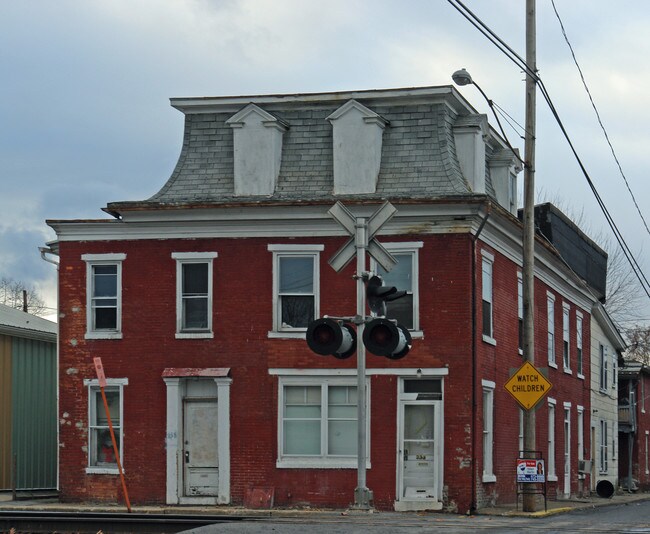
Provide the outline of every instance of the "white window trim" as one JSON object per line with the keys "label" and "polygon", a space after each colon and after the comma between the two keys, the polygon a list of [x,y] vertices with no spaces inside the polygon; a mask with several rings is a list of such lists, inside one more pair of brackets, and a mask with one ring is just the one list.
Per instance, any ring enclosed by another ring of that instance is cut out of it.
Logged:
{"label": "white window trim", "polygon": [[[519,321],[521,321],[523,327],[523,274],[521,271],[517,271],[517,297],[518,319],[518,331],[519,329]],[[520,355],[523,355],[523,347],[519,347],[518,351]],[[519,340],[519,330],[517,334]],[[522,342],[523,345],[523,339]]]}
{"label": "white window trim", "polygon": [[[547,476],[548,481],[553,482],[558,480],[556,469],[556,431],[555,433],[556,425],[556,419],[557,415],[556,410],[556,400],[553,398],[548,398],[548,409],[549,413],[548,424],[548,446],[547,453],[548,457]],[[552,421],[551,420],[551,413],[553,414]]]}
{"label": "white window trim", "polygon": [[646,430],[645,433],[645,474],[650,474],[649,452],[650,431]]}
{"label": "white window trim", "polygon": [[[576,367],[577,377],[584,380],[584,365],[585,359],[583,339],[583,315],[580,311],[576,311],[576,345],[577,349],[580,349],[581,355],[581,364],[580,367],[576,361]],[[577,356],[577,350],[576,352],[576,358]]]}
{"label": "white window trim", "polygon": [[484,405],[483,413],[484,417],[483,426],[483,464],[482,483],[491,483],[496,482],[497,478],[494,472],[494,398],[495,382],[487,380],[482,380],[482,384],[484,403],[486,395],[489,406]]}
{"label": "white window trim", "polygon": [[[548,366],[558,369],[555,346],[556,346],[555,339],[555,295],[547,291],[547,342]],[[550,338],[552,334],[553,340],[551,343]]]}
{"label": "white window trim", "polygon": [[[175,339],[207,339],[215,337],[212,328],[213,302],[213,260],[218,257],[218,252],[173,252],[171,255],[172,259],[176,260],[176,328]],[[204,331],[183,331],[182,326],[182,266],[191,263],[207,263],[208,267],[208,287],[207,294],[208,298],[207,313],[207,329]]]}
{"label": "white window trim", "polygon": [[[322,386],[326,384],[330,386],[352,386],[357,387],[356,377],[325,376],[279,376],[278,383],[277,431],[278,436],[276,468],[285,468],[314,469],[324,468],[331,469],[357,469],[357,455],[346,457],[309,456],[299,457],[282,455],[283,439],[283,418],[284,386]],[[366,449],[367,453],[366,468],[371,468],[370,453],[370,380],[366,379]],[[321,414],[321,424],[327,427],[327,420],[324,414]],[[326,438],[321,434],[321,440]]]}
{"label": "white window trim", "polygon": [[[88,474],[111,474],[109,475],[119,474],[118,467],[112,468],[90,466],[91,444],[90,422],[92,417],[92,406],[93,408],[92,393],[100,390],[99,379],[84,379],[84,385],[87,389],[87,407],[88,411],[87,428],[88,432],[87,443],[87,455],[85,472]],[[124,386],[128,385],[128,378],[118,378],[116,379],[106,378],[106,387],[118,387],[120,398],[120,441],[119,445],[120,461],[122,467],[122,471],[125,472],[123,439],[124,435],[124,419],[123,415],[124,407]]]}
{"label": "white window trim", "polygon": [[[570,331],[570,304],[566,302],[562,302],[562,326],[563,338],[562,336],[563,343],[562,347],[563,369],[565,373],[572,374],[571,367]],[[567,349],[566,360],[564,353],[564,345],[565,341],[567,345]]]}
{"label": "white window trim", "polygon": [[314,318],[320,317],[320,254],[324,249],[324,245],[318,244],[269,244],[266,249],[272,253],[273,290],[272,297],[272,306],[273,310],[272,319],[273,323],[272,330],[268,332],[268,337],[277,339],[292,338],[305,338],[307,328],[282,328],[281,324],[281,315],[279,294],[279,258],[285,256],[312,256],[314,259],[313,287],[314,293]]}
{"label": "white window trim", "polygon": [[[412,337],[422,337],[423,334],[420,328],[419,314],[419,249],[424,247],[424,242],[419,241],[417,242],[386,242],[382,244],[389,252],[399,254],[412,254],[412,281],[413,309],[413,328],[409,331]],[[373,272],[377,272],[377,262],[371,257],[370,267]]]}
{"label": "white window trim", "polygon": [[[497,342],[494,336],[494,259],[494,255],[483,249],[481,249],[481,295],[481,306],[484,299],[485,289],[483,286],[483,268],[484,264],[490,264],[490,286],[489,290],[490,316],[490,335],[482,333],[482,337],[483,341],[491,345],[496,346]],[[481,332],[482,330],[482,322],[481,324]]]}
{"label": "white window trim", "polygon": [[[122,339],[122,263],[126,258],[126,253],[107,253],[103,254],[84,254],[80,257],[86,264],[86,326],[85,339]],[[92,293],[93,282],[92,277],[92,268],[96,265],[117,265],[117,270],[116,305],[117,309],[116,314],[116,330],[93,330]]]}

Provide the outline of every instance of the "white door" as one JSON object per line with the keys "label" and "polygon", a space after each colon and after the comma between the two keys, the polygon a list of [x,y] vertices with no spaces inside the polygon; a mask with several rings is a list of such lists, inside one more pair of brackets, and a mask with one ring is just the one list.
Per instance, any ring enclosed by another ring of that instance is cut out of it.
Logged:
{"label": "white door", "polygon": [[565,408],[564,427],[564,494],[567,499],[570,495],[571,491],[571,465],[570,444],[571,440],[570,429],[570,413],[569,409]]}
{"label": "white door", "polygon": [[437,499],[438,493],[438,475],[437,468],[438,462],[439,438],[437,434],[438,416],[436,403],[420,402],[411,403],[403,402],[401,408],[402,430],[400,440],[400,466],[401,480],[399,485],[400,491],[399,500],[424,500]]}
{"label": "white door", "polygon": [[211,401],[186,399],[184,403],[183,461],[184,469],[184,496],[217,496],[219,487],[219,472],[217,439],[218,425],[217,400]]}

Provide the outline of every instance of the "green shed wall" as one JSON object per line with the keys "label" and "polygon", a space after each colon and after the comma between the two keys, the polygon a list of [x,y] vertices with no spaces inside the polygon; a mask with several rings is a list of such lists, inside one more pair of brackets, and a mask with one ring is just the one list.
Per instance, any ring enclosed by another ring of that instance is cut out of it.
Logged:
{"label": "green shed wall", "polygon": [[12,409],[11,395],[12,371],[11,338],[0,334],[0,489],[11,489],[11,443]]}
{"label": "green shed wall", "polygon": [[57,377],[56,354],[56,344],[35,340],[14,337],[12,341],[12,380],[11,384],[12,426],[11,444],[13,453],[17,455],[17,490],[56,489],[57,447],[56,381]]}

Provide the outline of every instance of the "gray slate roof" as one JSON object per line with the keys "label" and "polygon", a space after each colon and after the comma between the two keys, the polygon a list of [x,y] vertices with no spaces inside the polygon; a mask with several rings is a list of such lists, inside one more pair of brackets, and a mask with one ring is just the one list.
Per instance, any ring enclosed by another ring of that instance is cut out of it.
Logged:
{"label": "gray slate roof", "polygon": [[[239,202],[326,201],[341,199],[333,194],[333,142],[332,125],[325,119],[351,98],[368,107],[390,123],[384,129],[381,162],[376,193],[355,195],[354,199],[433,199],[445,197],[466,197],[473,194],[461,172],[456,154],[452,127],[458,116],[476,113],[452,87],[425,88],[314,95],[291,95],[248,97],[218,97],[211,99],[186,99],[188,106],[175,105],[186,113],[183,145],[178,162],[171,176],[160,191],[145,201],[109,203],[107,210],[143,206]],[[234,176],[233,131],[225,121],[252,102],[287,124],[289,128],[284,134],[280,172],[275,193],[271,196],[245,198],[234,195]],[[487,194],[494,194],[488,171],[486,185]]]}

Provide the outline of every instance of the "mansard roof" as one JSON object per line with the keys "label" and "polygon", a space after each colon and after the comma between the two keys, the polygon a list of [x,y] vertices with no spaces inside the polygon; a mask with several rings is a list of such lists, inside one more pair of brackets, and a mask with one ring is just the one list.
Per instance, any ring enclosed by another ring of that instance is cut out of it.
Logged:
{"label": "mansard roof", "polygon": [[[122,210],[239,203],[322,202],[345,200],[344,196],[334,194],[333,135],[330,119],[350,100],[385,121],[380,167],[375,192],[353,195],[355,200],[406,199],[438,199],[448,197],[466,197],[474,194],[461,170],[454,139],[454,125],[461,117],[478,114],[452,86],[310,94],[270,95],[205,98],[179,98],[171,100],[171,105],[185,114],[185,128],[181,153],[172,175],[158,192],[147,200],[109,203],[105,211],[118,214]],[[233,131],[229,123],[247,108],[263,113],[285,127],[281,150],[281,162],[274,191],[271,195],[247,197],[235,194]],[[491,129],[487,135],[486,158],[507,146]],[[485,192],[493,197],[494,190],[486,171]]]}

